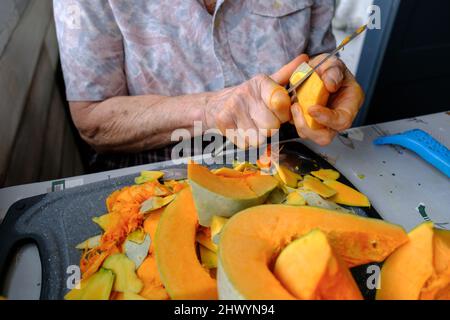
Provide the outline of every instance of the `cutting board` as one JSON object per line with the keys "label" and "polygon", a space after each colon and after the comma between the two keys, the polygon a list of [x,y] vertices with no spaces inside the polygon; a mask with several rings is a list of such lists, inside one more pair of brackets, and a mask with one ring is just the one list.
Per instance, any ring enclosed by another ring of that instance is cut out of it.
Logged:
{"label": "cutting board", "polygon": [[[130,175],[85,185],[62,191],[45,194],[21,200],[12,205],[0,227],[0,285],[5,280],[3,279],[14,251],[23,244],[32,242],[37,245],[41,259],[42,269],[41,299],[62,299],[68,290],[66,284],[68,276],[67,268],[72,265],[78,265],[81,253],[75,246],[86,239],[101,232],[100,228],[92,222],[92,218],[106,213],[105,200],[110,193],[125,186],[133,184],[135,175]],[[298,142],[283,143],[280,158],[280,162],[292,168],[299,167],[302,174],[321,168],[328,169],[335,169],[329,163],[306,147]],[[367,289],[366,282],[368,277],[365,265],[351,270],[365,298],[373,299],[375,291]],[[164,168],[166,179],[181,179],[186,177],[186,165]],[[372,208],[352,208],[358,215],[381,219],[380,215]],[[347,185],[353,186],[343,175],[339,180]]]}

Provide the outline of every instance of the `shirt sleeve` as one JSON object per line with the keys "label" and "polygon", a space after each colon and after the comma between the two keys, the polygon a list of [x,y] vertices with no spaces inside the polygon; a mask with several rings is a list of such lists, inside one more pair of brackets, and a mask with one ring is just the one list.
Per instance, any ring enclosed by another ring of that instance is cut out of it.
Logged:
{"label": "shirt sleeve", "polygon": [[122,35],[114,17],[109,1],[101,0],[84,0],[80,1],[62,0],[53,0],[55,21],[61,61],[66,87],[67,101],[101,101],[111,97],[127,94],[127,86],[124,68],[124,52]]}
{"label": "shirt sleeve", "polygon": [[313,2],[311,17],[311,26],[310,35],[307,52],[311,57],[322,53],[333,51],[336,47],[336,40],[332,31],[332,20],[334,16],[335,8],[335,0],[314,0]]}

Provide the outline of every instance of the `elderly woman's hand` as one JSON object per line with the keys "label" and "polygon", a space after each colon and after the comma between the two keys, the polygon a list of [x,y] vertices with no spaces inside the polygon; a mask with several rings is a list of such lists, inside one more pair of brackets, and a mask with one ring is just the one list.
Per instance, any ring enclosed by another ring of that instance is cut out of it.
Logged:
{"label": "elderly woman's hand", "polygon": [[[320,124],[326,128],[313,130],[307,125],[299,104],[294,104],[291,108],[294,122],[298,133],[301,138],[309,139],[322,146],[329,145],[338,132],[350,128],[356,116],[364,101],[364,92],[352,74],[340,59],[332,57],[316,71],[324,82],[327,89],[331,94],[329,99],[328,106],[311,106],[308,111],[310,115]],[[321,54],[310,61],[310,65],[313,67],[319,63],[325,56]]]}

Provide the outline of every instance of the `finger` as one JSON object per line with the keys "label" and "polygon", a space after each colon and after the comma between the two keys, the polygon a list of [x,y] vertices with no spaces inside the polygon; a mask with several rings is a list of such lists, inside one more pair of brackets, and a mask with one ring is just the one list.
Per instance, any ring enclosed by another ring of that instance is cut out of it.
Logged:
{"label": "finger", "polygon": [[336,131],[326,128],[316,130],[312,130],[307,124],[302,111],[298,104],[294,104],[291,108],[293,115],[294,123],[298,133],[301,138],[305,139],[309,139],[321,146],[325,146],[331,143],[336,135]]}
{"label": "finger", "polygon": [[343,131],[350,128],[352,124],[354,116],[352,112],[340,107],[341,108],[332,109],[320,106],[313,106],[308,109],[309,114],[319,123],[327,127],[337,131]]}
{"label": "finger", "polygon": [[217,129],[220,131],[223,136],[227,136],[227,131],[232,130],[237,128],[234,118],[233,114],[231,112],[230,113],[228,108],[224,107],[222,111],[218,113],[215,120]]}
{"label": "finger", "polygon": [[280,120],[266,107],[264,103],[261,102],[260,104],[254,104],[250,109],[250,115],[257,128],[259,133],[264,137],[272,136],[276,132],[278,131],[281,126]]}
{"label": "finger", "polygon": [[282,86],[286,86],[289,82],[290,78],[299,65],[303,63],[308,61],[309,59],[308,55],[304,54],[301,54],[289,63],[284,66],[277,71],[277,72],[271,75],[271,77],[274,81]]}
{"label": "finger", "polygon": [[263,138],[258,129],[252,118],[247,114],[237,118],[236,120],[238,135],[241,141],[241,145],[245,146],[245,150],[249,146],[258,147],[261,142]]}
{"label": "finger", "polygon": [[[344,63],[337,57],[334,56],[330,58],[316,70],[316,71],[324,82],[325,85],[328,91],[332,93],[337,92],[341,86],[345,76],[346,67]],[[327,55],[320,55],[312,60],[309,64],[314,67]]]}
{"label": "finger", "polygon": [[270,110],[278,119],[281,123],[285,123],[289,121],[291,117],[290,108],[291,104],[291,100],[287,91],[285,88],[279,85],[270,78],[266,76],[262,75],[257,77],[259,84],[259,90],[261,98],[268,110]]}
{"label": "finger", "polygon": [[328,109],[315,106],[310,108],[309,111],[310,115],[318,122],[335,130],[341,131],[350,127],[352,123],[363,103],[365,95],[362,89],[355,79],[351,72],[347,70],[344,81],[340,90],[332,96],[329,102]]}

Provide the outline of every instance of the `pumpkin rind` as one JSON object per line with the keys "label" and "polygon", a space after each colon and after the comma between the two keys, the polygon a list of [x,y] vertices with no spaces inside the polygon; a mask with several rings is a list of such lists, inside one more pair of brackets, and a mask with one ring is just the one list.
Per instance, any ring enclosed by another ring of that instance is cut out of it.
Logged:
{"label": "pumpkin rind", "polygon": [[211,220],[213,216],[230,217],[234,214],[244,209],[264,203],[271,191],[277,187],[278,183],[273,177],[264,175],[256,175],[246,176],[242,178],[230,178],[218,176],[210,172],[207,168],[191,162],[188,166],[188,177],[198,215],[199,223],[203,226],[210,226]]}

